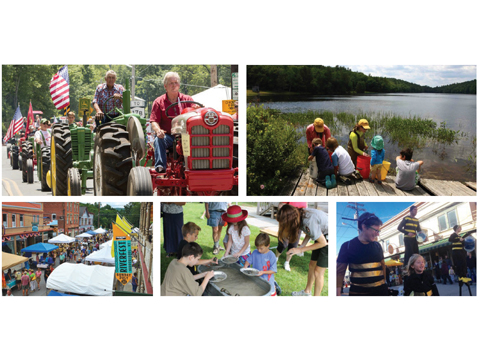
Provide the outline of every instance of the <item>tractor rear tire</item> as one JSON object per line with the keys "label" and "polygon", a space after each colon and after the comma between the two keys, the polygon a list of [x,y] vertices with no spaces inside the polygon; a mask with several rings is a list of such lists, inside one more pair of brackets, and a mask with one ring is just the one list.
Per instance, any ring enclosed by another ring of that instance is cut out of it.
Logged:
{"label": "tractor rear tire", "polygon": [[52,195],[59,196],[68,196],[68,169],[73,167],[72,151],[71,136],[68,124],[54,124],[52,127],[52,138],[54,138],[55,150],[55,169],[52,169],[51,173],[55,172],[55,189],[52,189]]}
{"label": "tractor rear tire", "polygon": [[144,167],[135,167],[131,169],[128,177],[127,196],[151,196],[153,193],[152,179],[150,173],[148,169]]}
{"label": "tractor rear tire", "polygon": [[7,144],[7,160],[9,158],[9,154],[11,151],[11,144]]}
{"label": "tractor rear tire", "polygon": [[14,146],[12,152],[12,169],[14,170],[18,170],[19,166],[18,162],[19,158],[18,146]]}
{"label": "tractor rear tire", "polygon": [[[28,182],[28,176],[27,172],[28,168],[27,167],[27,163],[29,159],[33,159],[33,146],[30,142],[25,141],[22,145],[22,181],[24,182]],[[32,161],[32,166],[33,164],[33,160]]]}
{"label": "tractor rear tire", "polygon": [[47,183],[47,173],[48,173],[50,169],[51,157],[51,151],[49,147],[44,147],[40,150],[42,151],[41,166],[41,191],[50,191],[50,188]]}
{"label": "tractor rear tire", "polygon": [[76,168],[72,168],[68,169],[68,195],[71,196],[80,196],[82,195],[81,182],[81,178],[79,170]]}
{"label": "tractor rear tire", "polygon": [[26,164],[27,181],[30,185],[31,184],[34,182],[34,169],[33,160],[31,159],[27,159]]}
{"label": "tractor rear tire", "polygon": [[22,171],[23,167],[23,158],[21,154],[19,154],[18,159],[19,166],[19,170]]}
{"label": "tractor rear tire", "polygon": [[107,123],[98,127],[95,139],[94,158],[94,194],[97,196],[113,196],[126,195],[127,191],[128,179],[132,166],[131,145],[128,139],[128,133],[123,125]]}

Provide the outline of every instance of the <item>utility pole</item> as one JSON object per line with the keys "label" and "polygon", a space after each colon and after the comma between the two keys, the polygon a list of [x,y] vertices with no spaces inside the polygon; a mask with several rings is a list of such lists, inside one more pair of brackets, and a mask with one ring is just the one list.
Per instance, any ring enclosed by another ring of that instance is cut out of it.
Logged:
{"label": "utility pole", "polygon": [[135,65],[132,65],[132,78],[131,95],[131,100],[133,101],[135,98]]}
{"label": "utility pole", "polygon": [[210,65],[211,81],[211,87],[218,85],[217,67],[217,65]]}
{"label": "utility pole", "polygon": [[[347,220],[351,221],[358,222],[359,214],[360,211],[365,211],[367,210],[363,208],[364,204],[357,203],[353,202],[350,202],[348,203],[352,205],[347,205],[347,208],[350,208],[355,210],[354,216],[352,220],[352,218],[343,217],[341,218]],[[358,224],[357,227],[358,229]]]}
{"label": "utility pole", "polygon": [[97,224],[97,228],[100,228],[100,208],[101,204],[99,201],[98,206],[98,213],[97,218],[98,216]]}

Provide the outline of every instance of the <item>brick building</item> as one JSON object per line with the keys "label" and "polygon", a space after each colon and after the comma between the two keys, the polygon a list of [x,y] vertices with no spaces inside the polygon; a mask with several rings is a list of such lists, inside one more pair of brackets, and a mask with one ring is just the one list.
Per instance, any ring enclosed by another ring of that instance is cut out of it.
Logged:
{"label": "brick building", "polygon": [[58,221],[58,232],[73,237],[79,234],[79,209],[80,207],[78,202],[47,202],[43,203],[44,209],[44,213],[45,221],[49,223],[50,222],[56,220]]}
{"label": "brick building", "polygon": [[20,249],[41,242],[46,242],[50,237],[52,231],[50,227],[44,223],[44,210],[43,203],[13,202],[2,202],[2,251],[20,255]]}

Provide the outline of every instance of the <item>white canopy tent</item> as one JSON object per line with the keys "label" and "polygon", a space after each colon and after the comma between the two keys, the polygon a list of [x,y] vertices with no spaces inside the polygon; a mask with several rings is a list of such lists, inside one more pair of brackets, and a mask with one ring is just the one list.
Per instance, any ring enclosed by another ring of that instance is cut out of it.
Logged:
{"label": "white canopy tent", "polygon": [[104,247],[97,251],[92,252],[90,255],[85,258],[85,261],[95,262],[99,262],[111,264],[115,264],[115,258],[111,256],[111,248],[112,244],[110,242],[109,246],[107,241]]}
{"label": "white canopy tent", "polygon": [[107,296],[112,296],[115,272],[115,268],[97,265],[91,266],[81,264],[63,263],[55,269],[47,279],[47,289],[52,289],[58,291],[84,295]]}
{"label": "white canopy tent", "polygon": [[106,247],[112,248],[111,247],[113,243],[113,240],[110,240],[104,243],[100,244],[99,248],[102,249]]}
{"label": "white canopy tent", "polygon": [[107,233],[107,230],[101,229],[103,228],[99,228],[95,230],[93,230],[94,233],[99,234],[103,234]]}
{"label": "white canopy tent", "polygon": [[48,243],[55,243],[53,244],[62,243],[68,243],[75,242],[76,240],[75,238],[68,236],[64,234],[61,234],[49,240],[48,239]]}
{"label": "white canopy tent", "polygon": [[218,111],[222,111],[222,100],[231,100],[231,88],[220,84],[211,88],[192,96],[193,100],[202,104],[207,107],[211,107]]}
{"label": "white canopy tent", "polygon": [[77,238],[89,238],[93,236],[87,233],[83,233],[75,236]]}

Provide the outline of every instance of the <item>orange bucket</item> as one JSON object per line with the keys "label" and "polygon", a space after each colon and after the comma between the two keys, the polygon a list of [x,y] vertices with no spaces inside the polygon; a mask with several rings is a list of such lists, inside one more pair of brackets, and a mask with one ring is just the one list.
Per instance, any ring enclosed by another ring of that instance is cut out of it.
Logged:
{"label": "orange bucket", "polygon": [[357,169],[360,173],[364,179],[368,179],[370,172],[370,163],[371,157],[361,155],[357,155]]}

